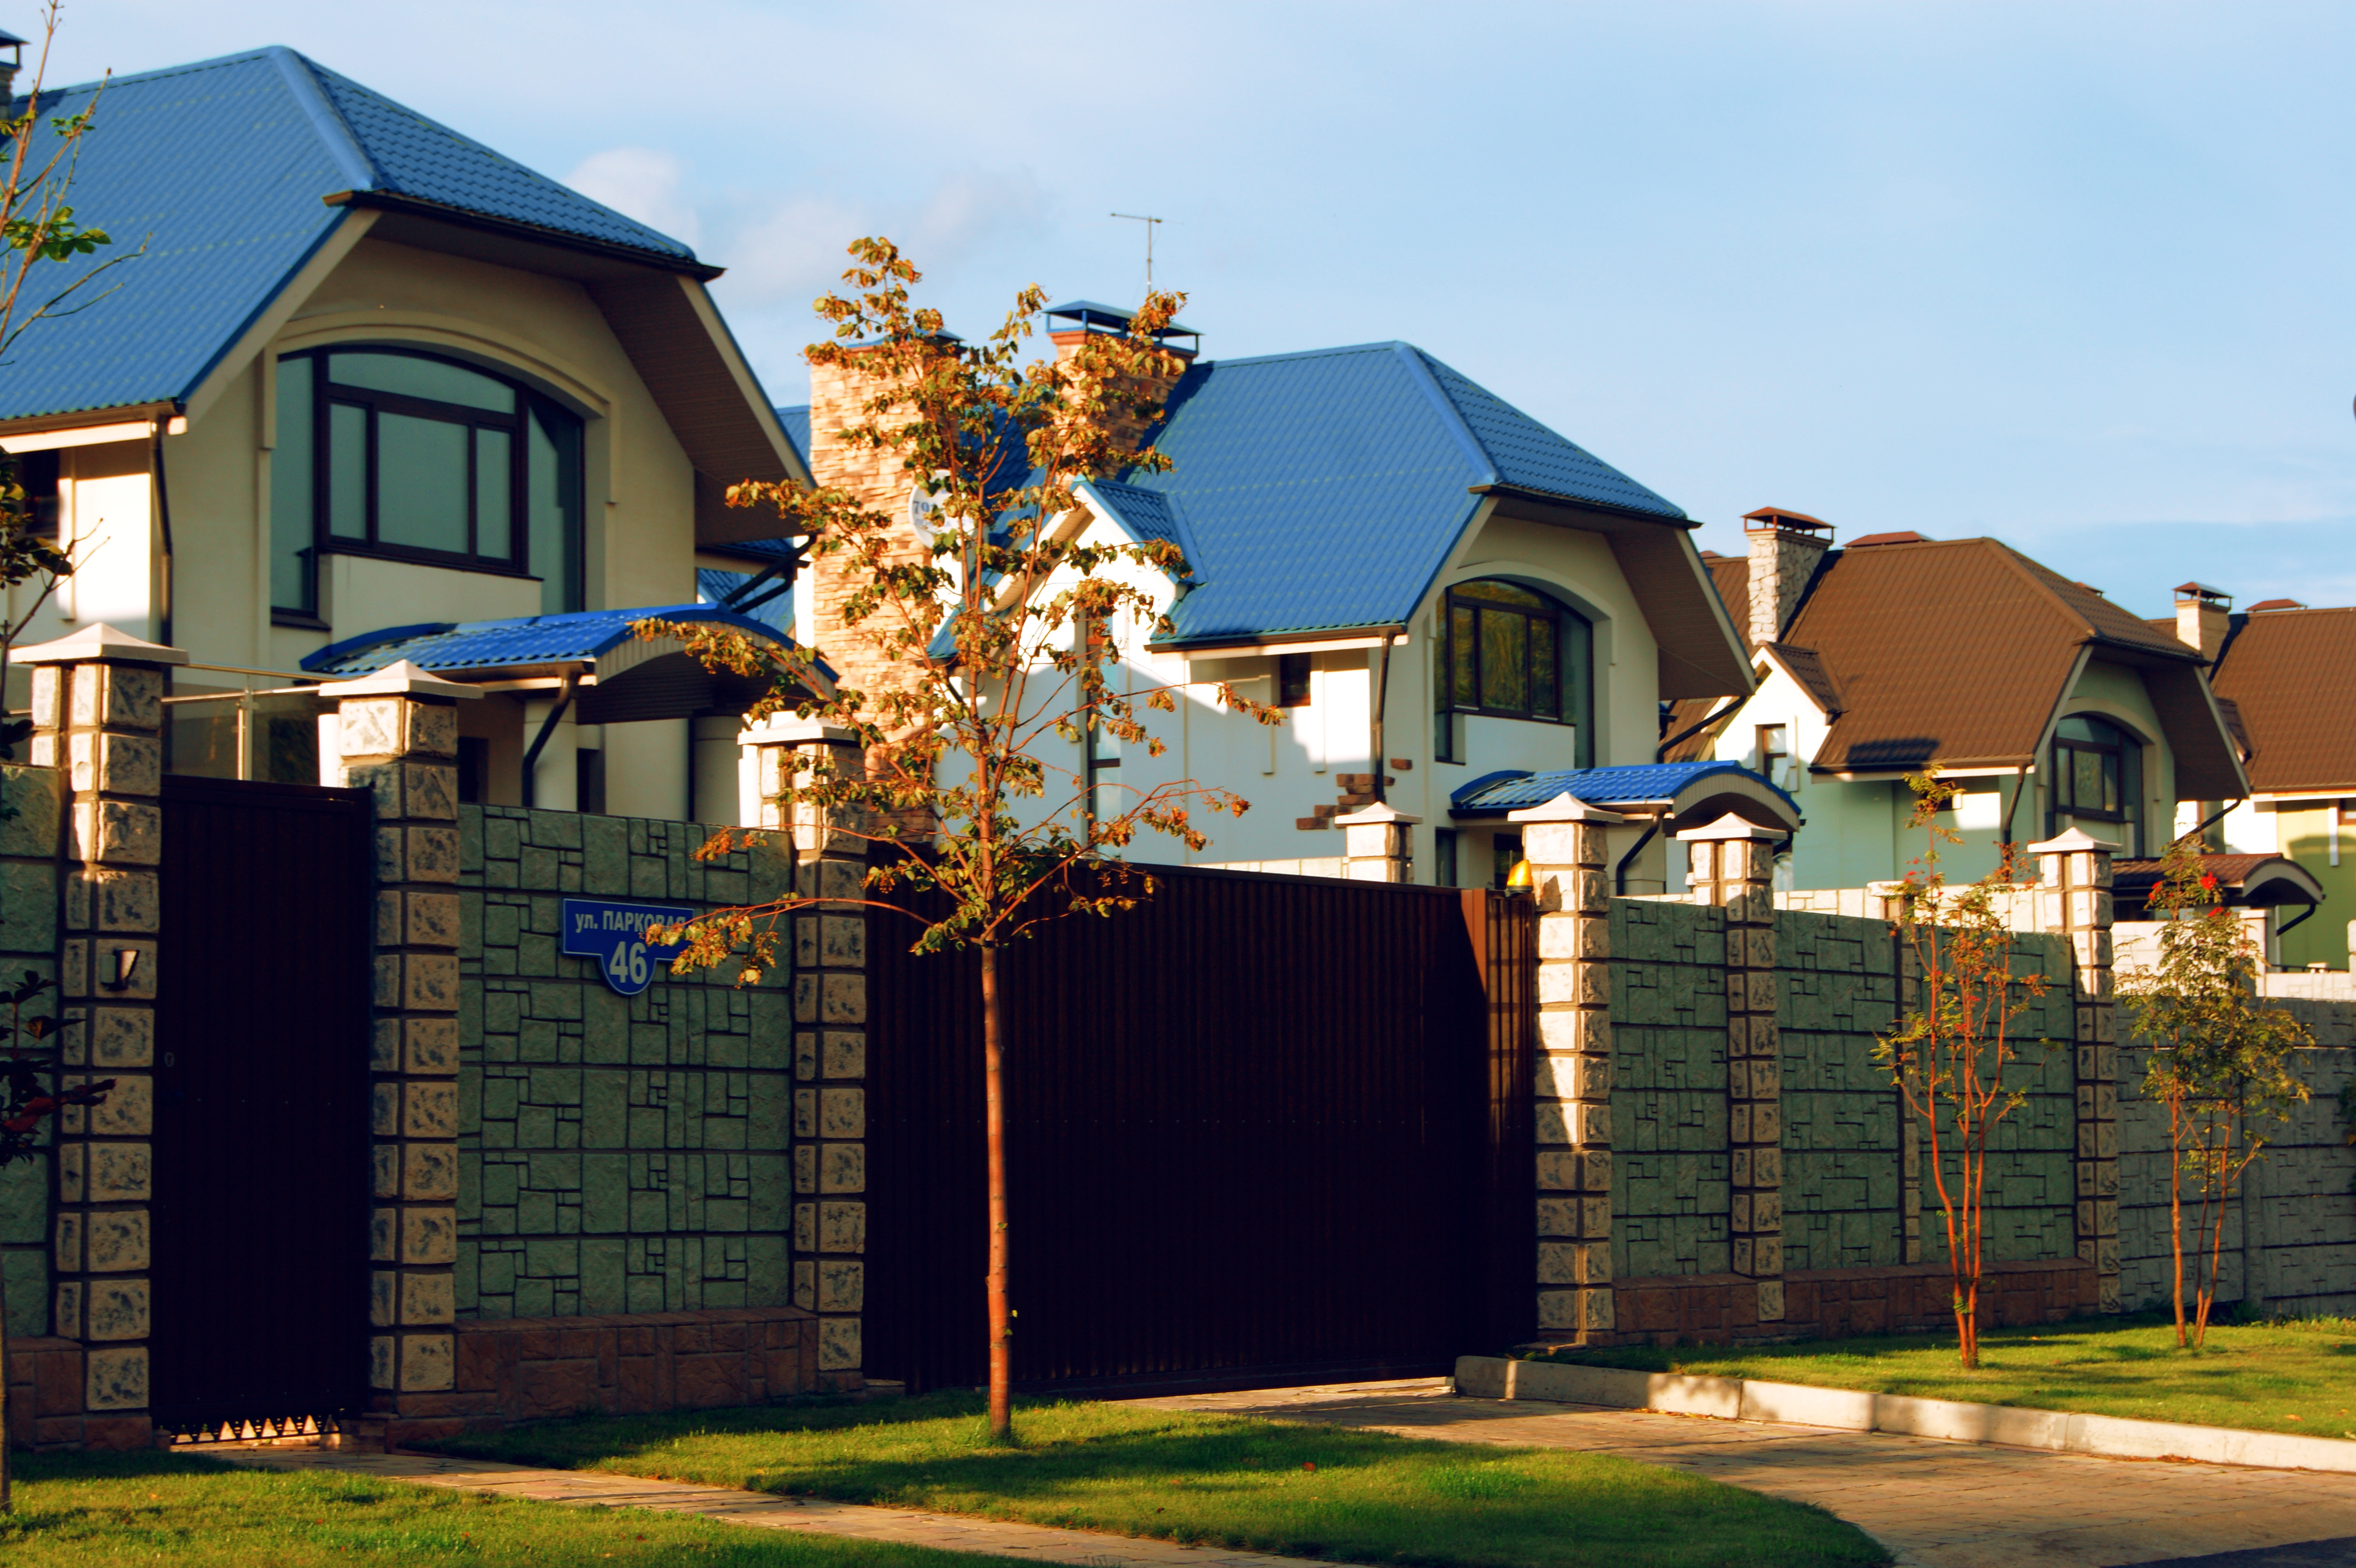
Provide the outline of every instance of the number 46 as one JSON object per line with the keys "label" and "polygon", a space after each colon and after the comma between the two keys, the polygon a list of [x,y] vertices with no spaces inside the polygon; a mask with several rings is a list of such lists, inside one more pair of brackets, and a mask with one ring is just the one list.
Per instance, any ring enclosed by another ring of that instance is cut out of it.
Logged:
{"label": "number 46", "polygon": [[641,987],[648,983],[649,976],[648,958],[644,944],[635,940],[616,945],[606,966],[608,973],[618,985]]}

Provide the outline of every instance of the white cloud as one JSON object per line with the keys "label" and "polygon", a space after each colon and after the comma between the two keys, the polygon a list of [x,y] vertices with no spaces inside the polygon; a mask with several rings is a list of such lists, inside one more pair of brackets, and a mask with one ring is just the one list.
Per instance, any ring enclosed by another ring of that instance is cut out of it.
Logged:
{"label": "white cloud", "polygon": [[926,272],[944,274],[1000,236],[1042,220],[1048,208],[1045,194],[1027,173],[1008,175],[968,168],[944,177],[919,202],[846,202],[829,197],[797,197],[744,213],[737,227],[709,258],[728,267],[733,296],[748,306],[801,305],[835,287],[849,262],[844,247],[862,235],[890,235]]}
{"label": "white cloud", "polygon": [[595,153],[582,160],[565,178],[564,183],[584,195],[694,248],[700,244],[701,224],[697,209],[685,190],[687,170],[681,160],[670,153],[641,147],[617,147]]}

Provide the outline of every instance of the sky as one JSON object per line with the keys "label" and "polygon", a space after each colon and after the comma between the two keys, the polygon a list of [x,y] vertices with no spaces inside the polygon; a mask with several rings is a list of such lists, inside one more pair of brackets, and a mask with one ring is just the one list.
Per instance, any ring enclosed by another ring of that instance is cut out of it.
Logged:
{"label": "sky", "polygon": [[[1740,550],[1740,514],[1770,504],[1821,516],[1843,537],[1908,528],[1935,538],[1993,534],[2144,615],[2166,615],[2174,584],[2196,578],[2251,601],[2356,602],[2356,6],[2343,3],[1547,4],[795,4],[701,0],[626,7],[601,0],[224,1],[69,0],[50,80],[74,81],[283,43],[688,242],[728,273],[712,290],[776,403],[804,400],[810,300],[833,283],[850,239],[887,234],[927,274],[919,294],[969,336],[995,328],[1019,287],[1124,305],[1143,293],[1143,227],[1113,212],[1155,215],[1154,281],[1183,291],[1206,358],[1230,358],[1393,338],[1412,341],[1687,510],[1705,549]],[[0,28],[32,34],[32,0],[0,0]]]}

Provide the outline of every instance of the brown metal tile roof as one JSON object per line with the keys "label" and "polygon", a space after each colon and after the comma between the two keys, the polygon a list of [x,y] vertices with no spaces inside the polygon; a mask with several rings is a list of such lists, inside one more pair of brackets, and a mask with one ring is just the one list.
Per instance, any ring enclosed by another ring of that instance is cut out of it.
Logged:
{"label": "brown metal tile roof", "polygon": [[1783,664],[1822,710],[1836,716],[1843,711],[1844,705],[1837,685],[1815,650],[1779,642],[1765,645],[1765,650]]}
{"label": "brown metal tile roof", "polygon": [[2261,793],[2335,790],[2356,793],[2356,607],[2281,610],[2241,618],[2212,676],[2214,690],[2238,708],[2251,752],[2247,768],[2252,788]]}
{"label": "brown metal tile roof", "polygon": [[[1786,634],[1790,641],[1816,650],[1846,703],[1813,764],[1835,771],[1879,772],[1914,768],[1935,758],[1947,768],[2015,766],[2029,762],[2083,645],[2094,643],[2136,662],[2194,663],[2198,655],[2103,598],[1990,539],[1891,544],[1842,552],[1826,565]],[[2227,748],[2221,731],[2212,748]]]}
{"label": "brown metal tile roof", "polygon": [[[1748,657],[1756,650],[1749,636],[1749,564],[1747,556],[1726,556],[1704,551],[1703,561]],[[1703,721],[1729,700],[1732,693],[1718,696],[1682,698],[1671,704],[1662,736],[1675,736]],[[1687,737],[1661,755],[1660,760],[1669,762],[1708,759],[1713,754],[1719,725]]]}

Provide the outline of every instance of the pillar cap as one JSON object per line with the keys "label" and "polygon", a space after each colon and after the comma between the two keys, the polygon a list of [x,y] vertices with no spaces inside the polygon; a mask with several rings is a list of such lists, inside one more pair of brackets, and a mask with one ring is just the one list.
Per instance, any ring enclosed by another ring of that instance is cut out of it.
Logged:
{"label": "pillar cap", "polygon": [[853,745],[858,738],[851,728],[813,720],[787,718],[771,720],[741,732],[738,738],[739,746],[765,745],[809,744]]}
{"label": "pillar cap", "polygon": [[104,623],[97,623],[57,639],[11,652],[11,662],[22,664],[63,663],[110,660],[169,665],[186,665],[190,656],[184,650],[139,639]]}
{"label": "pillar cap", "polygon": [[2028,853],[2044,854],[2093,852],[2111,853],[2118,850],[2119,844],[2093,838],[2074,824],[2055,838],[2026,846]]}
{"label": "pillar cap", "polygon": [[1410,825],[1419,823],[1423,818],[1398,811],[1386,801],[1377,801],[1354,812],[1331,819],[1335,825],[1343,827],[1380,825],[1389,823]]}
{"label": "pillar cap", "polygon": [[1702,827],[1680,831],[1674,836],[1681,842],[1714,841],[1778,841],[1787,836],[1784,831],[1758,826],[1731,811],[1714,822]]}
{"label": "pillar cap", "polygon": [[405,659],[370,674],[322,683],[320,693],[339,698],[402,694],[473,700],[485,695],[479,687],[441,678]]}
{"label": "pillar cap", "polygon": [[1580,800],[1566,790],[1544,803],[1510,811],[1505,815],[1508,822],[1539,823],[1562,822],[1621,823],[1627,820],[1624,815],[1598,808]]}

